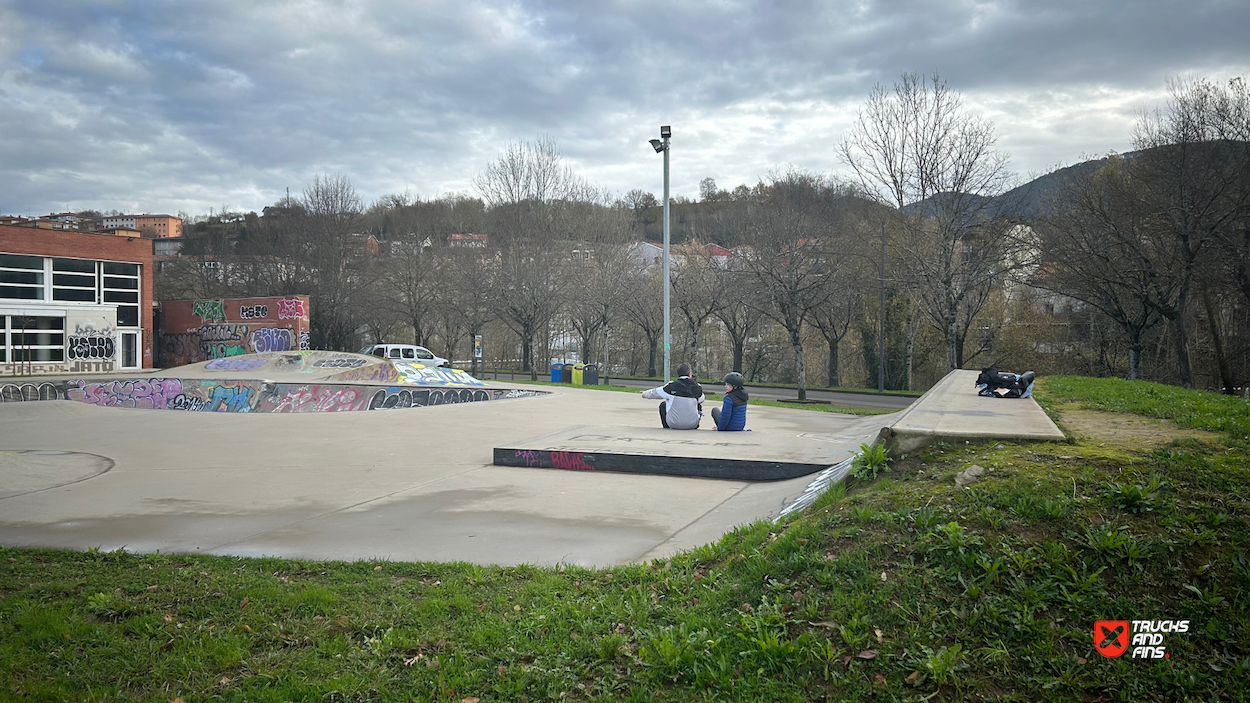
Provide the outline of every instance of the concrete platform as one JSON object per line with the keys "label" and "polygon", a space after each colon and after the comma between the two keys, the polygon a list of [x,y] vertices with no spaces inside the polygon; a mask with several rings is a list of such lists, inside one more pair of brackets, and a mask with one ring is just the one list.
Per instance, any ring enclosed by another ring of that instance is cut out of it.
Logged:
{"label": "concrete platform", "polygon": [[[604,566],[660,557],[712,541],[741,523],[774,517],[805,493],[811,478],[761,482],[492,466],[492,448],[563,430],[588,417],[601,426],[642,428],[657,419],[654,402],[624,393],[554,387],[552,395],[496,402],[458,404],[412,412],[272,413],[154,412],[60,400],[0,402],[0,453],[0,481],[0,544],[12,546],[116,549],[326,559],[460,560],[483,564],[558,563]],[[891,416],[860,417],[782,408],[752,407],[748,434],[815,446],[834,463],[877,434]],[[706,429],[681,434],[701,441],[719,437]],[[32,450],[74,454],[22,454]]]}
{"label": "concrete platform", "polygon": [[974,384],[979,372],[970,370],[955,370],[947,375],[907,409],[895,416],[889,426],[894,443],[904,452],[938,439],[991,440],[1062,441],[1066,438],[1033,398],[993,398],[978,396]]}
{"label": "concrete platform", "polygon": [[494,449],[493,463],[498,466],[551,468],[584,471],[607,471],[753,481],[770,481],[796,478],[818,472],[843,459],[846,453],[832,443],[798,433],[748,432],[718,432],[708,429],[688,431],[667,430],[659,427],[577,426]]}

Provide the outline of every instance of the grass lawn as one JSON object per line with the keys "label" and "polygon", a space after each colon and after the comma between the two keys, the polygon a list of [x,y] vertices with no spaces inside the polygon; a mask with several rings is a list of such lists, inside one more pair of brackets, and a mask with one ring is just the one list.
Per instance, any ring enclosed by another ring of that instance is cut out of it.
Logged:
{"label": "grass lawn", "polygon": [[[822,404],[805,404],[787,403],[774,400],[751,397],[747,405],[778,407],[856,415],[876,415],[887,414],[898,411],[867,408],[851,408]],[[571,386],[567,384],[544,381],[514,380],[506,382],[521,384],[579,388],[639,394],[643,389],[632,387],[606,384],[586,386]],[[723,394],[705,393],[707,400],[719,404],[723,399]],[[705,411],[711,408],[705,405]]]}
{"label": "grass lawn", "polygon": [[[806,513],[781,524],[759,522],[669,560],[602,570],[372,562],[349,563],[0,548],[0,698],[20,700],[436,701],[1140,701],[1244,701],[1250,698],[1250,524],[1250,461],[1244,409],[1211,394],[1089,379],[1055,378],[1039,381],[1037,394],[1075,437],[1071,443],[935,446],[899,460],[874,480],[833,488]],[[1188,619],[1190,632],[1165,636],[1168,660],[1105,659],[1094,651],[1094,620]],[[988,471],[969,488],[955,488],[953,475],[975,463]]]}

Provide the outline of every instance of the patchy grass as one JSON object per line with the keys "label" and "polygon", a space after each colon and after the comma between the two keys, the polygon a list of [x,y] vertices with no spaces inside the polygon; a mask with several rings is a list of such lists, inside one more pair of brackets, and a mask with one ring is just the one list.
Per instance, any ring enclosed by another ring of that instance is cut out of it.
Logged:
{"label": "patchy grass", "polygon": [[[935,446],[894,462],[874,480],[831,488],[807,513],[778,524],[758,522],[669,560],[602,570],[372,562],[349,563],[17,549],[0,549],[0,697],[35,700],[268,701],[306,700],[571,701],[936,701],[1247,700],[1250,665],[1250,559],[1250,463],[1246,443],[1227,432],[1209,442],[1186,437],[1158,447],[1093,442]],[[1094,651],[1093,622],[1105,619],[1189,619],[1190,633],[1166,636],[1167,660],[1104,659]],[[955,488],[953,475],[975,463],[988,471],[969,488]],[[1059,396],[1046,381],[1037,390],[1049,402]],[[1095,403],[1097,391],[1077,388]]]}
{"label": "patchy grass", "polygon": [[1130,381],[1114,378],[1092,378],[1073,376],[1059,376],[1042,379],[1044,395],[1055,402],[1077,402],[1082,408],[1132,414],[1175,421],[1179,425],[1193,429],[1227,433],[1237,439],[1250,439],[1250,403],[1241,398],[1214,393],[1197,391],[1147,381]]}

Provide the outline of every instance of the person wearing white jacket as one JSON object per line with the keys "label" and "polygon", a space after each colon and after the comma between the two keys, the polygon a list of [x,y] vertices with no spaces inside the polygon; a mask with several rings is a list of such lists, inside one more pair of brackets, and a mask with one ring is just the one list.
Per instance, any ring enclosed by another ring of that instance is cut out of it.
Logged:
{"label": "person wearing white jacket", "polygon": [[641,396],[648,399],[662,399],[659,409],[660,418],[664,428],[679,429],[698,429],[699,423],[703,415],[702,406],[704,399],[703,389],[691,376],[691,367],[687,364],[680,364],[677,370],[679,378],[663,386],[643,391]]}

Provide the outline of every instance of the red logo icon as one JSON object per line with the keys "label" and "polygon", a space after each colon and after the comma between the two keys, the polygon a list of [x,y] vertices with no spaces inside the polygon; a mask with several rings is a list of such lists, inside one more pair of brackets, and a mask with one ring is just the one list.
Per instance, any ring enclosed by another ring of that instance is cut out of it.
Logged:
{"label": "red logo icon", "polygon": [[1114,658],[1121,656],[1128,649],[1129,639],[1129,621],[1096,621],[1094,628],[1094,639],[1098,653],[1105,657]]}

